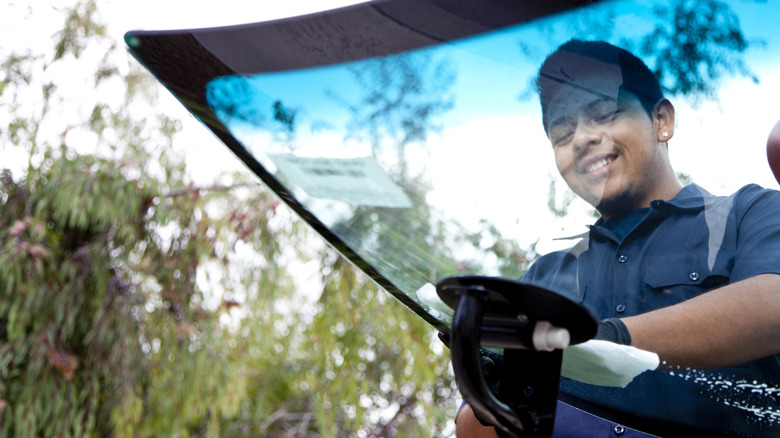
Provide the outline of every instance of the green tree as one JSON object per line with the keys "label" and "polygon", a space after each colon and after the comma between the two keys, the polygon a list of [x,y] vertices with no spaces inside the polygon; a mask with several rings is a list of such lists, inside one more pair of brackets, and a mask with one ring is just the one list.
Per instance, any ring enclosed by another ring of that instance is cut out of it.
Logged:
{"label": "green tree", "polygon": [[[668,92],[685,97],[689,97],[696,103],[702,100],[717,100],[717,93],[720,80],[727,75],[739,75],[750,78],[756,83],[760,80],[747,66],[742,57],[749,48],[763,44],[758,40],[751,40],[743,34],[738,17],[726,2],[715,0],[679,0],[666,7],[655,7],[654,11],[659,25],[650,33],[643,38],[636,48],[651,64],[654,72]],[[761,2],[765,0],[753,0]]]}

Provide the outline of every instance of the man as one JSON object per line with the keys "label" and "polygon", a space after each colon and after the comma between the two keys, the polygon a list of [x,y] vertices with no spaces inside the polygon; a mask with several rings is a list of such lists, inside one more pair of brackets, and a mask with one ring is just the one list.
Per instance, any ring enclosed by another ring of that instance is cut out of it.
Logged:
{"label": "man", "polygon": [[[552,145],[557,168],[570,188],[602,213],[585,238],[570,250],[542,256],[521,279],[559,292],[589,308],[601,321],[598,337],[657,353],[662,361],[661,369],[640,375],[625,388],[608,388],[562,379],[560,387],[561,399],[611,418],[645,419],[649,431],[672,433],[653,425],[676,425],[722,432],[780,435],[780,406],[775,399],[780,392],[780,281],[780,194],[751,184],[729,197],[715,197],[696,185],[682,186],[670,165],[668,143],[675,133],[675,109],[663,95],[657,79],[637,57],[608,43],[573,41],[564,44],[543,63],[537,81],[545,130]],[[647,436],[616,423],[611,423],[559,402],[554,436]],[[466,405],[456,419],[458,436],[495,436],[494,428],[482,426]],[[752,387],[755,391],[735,391]]]}

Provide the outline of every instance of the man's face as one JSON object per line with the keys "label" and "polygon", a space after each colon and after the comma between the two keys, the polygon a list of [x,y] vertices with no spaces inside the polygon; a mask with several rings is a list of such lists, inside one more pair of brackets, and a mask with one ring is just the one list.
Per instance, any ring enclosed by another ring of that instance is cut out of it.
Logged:
{"label": "man's face", "polygon": [[663,170],[663,160],[653,122],[636,97],[628,92],[617,91],[621,81],[619,77],[611,81],[605,77],[579,78],[577,87],[563,86],[565,90],[553,99],[546,109],[549,121],[548,134],[553,147],[557,168],[566,182],[573,191],[595,207],[606,217],[631,209],[645,207],[654,199],[654,184]]}

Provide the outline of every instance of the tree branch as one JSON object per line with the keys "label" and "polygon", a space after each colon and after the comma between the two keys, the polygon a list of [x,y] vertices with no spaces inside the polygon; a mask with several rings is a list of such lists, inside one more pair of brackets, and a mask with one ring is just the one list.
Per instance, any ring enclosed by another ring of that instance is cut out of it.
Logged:
{"label": "tree branch", "polygon": [[190,186],[171,190],[164,196],[167,198],[171,198],[205,191],[212,192],[224,192],[233,190],[238,188],[249,187],[258,187],[261,185],[256,182],[245,182],[229,185],[196,186]]}

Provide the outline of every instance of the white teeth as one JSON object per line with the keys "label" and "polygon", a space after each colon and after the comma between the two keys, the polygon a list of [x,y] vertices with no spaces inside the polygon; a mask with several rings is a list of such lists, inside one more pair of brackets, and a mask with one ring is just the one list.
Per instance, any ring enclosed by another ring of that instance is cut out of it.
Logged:
{"label": "white teeth", "polygon": [[603,167],[609,164],[612,160],[613,159],[607,159],[605,158],[594,163],[586,168],[586,173],[590,173],[594,172]]}

